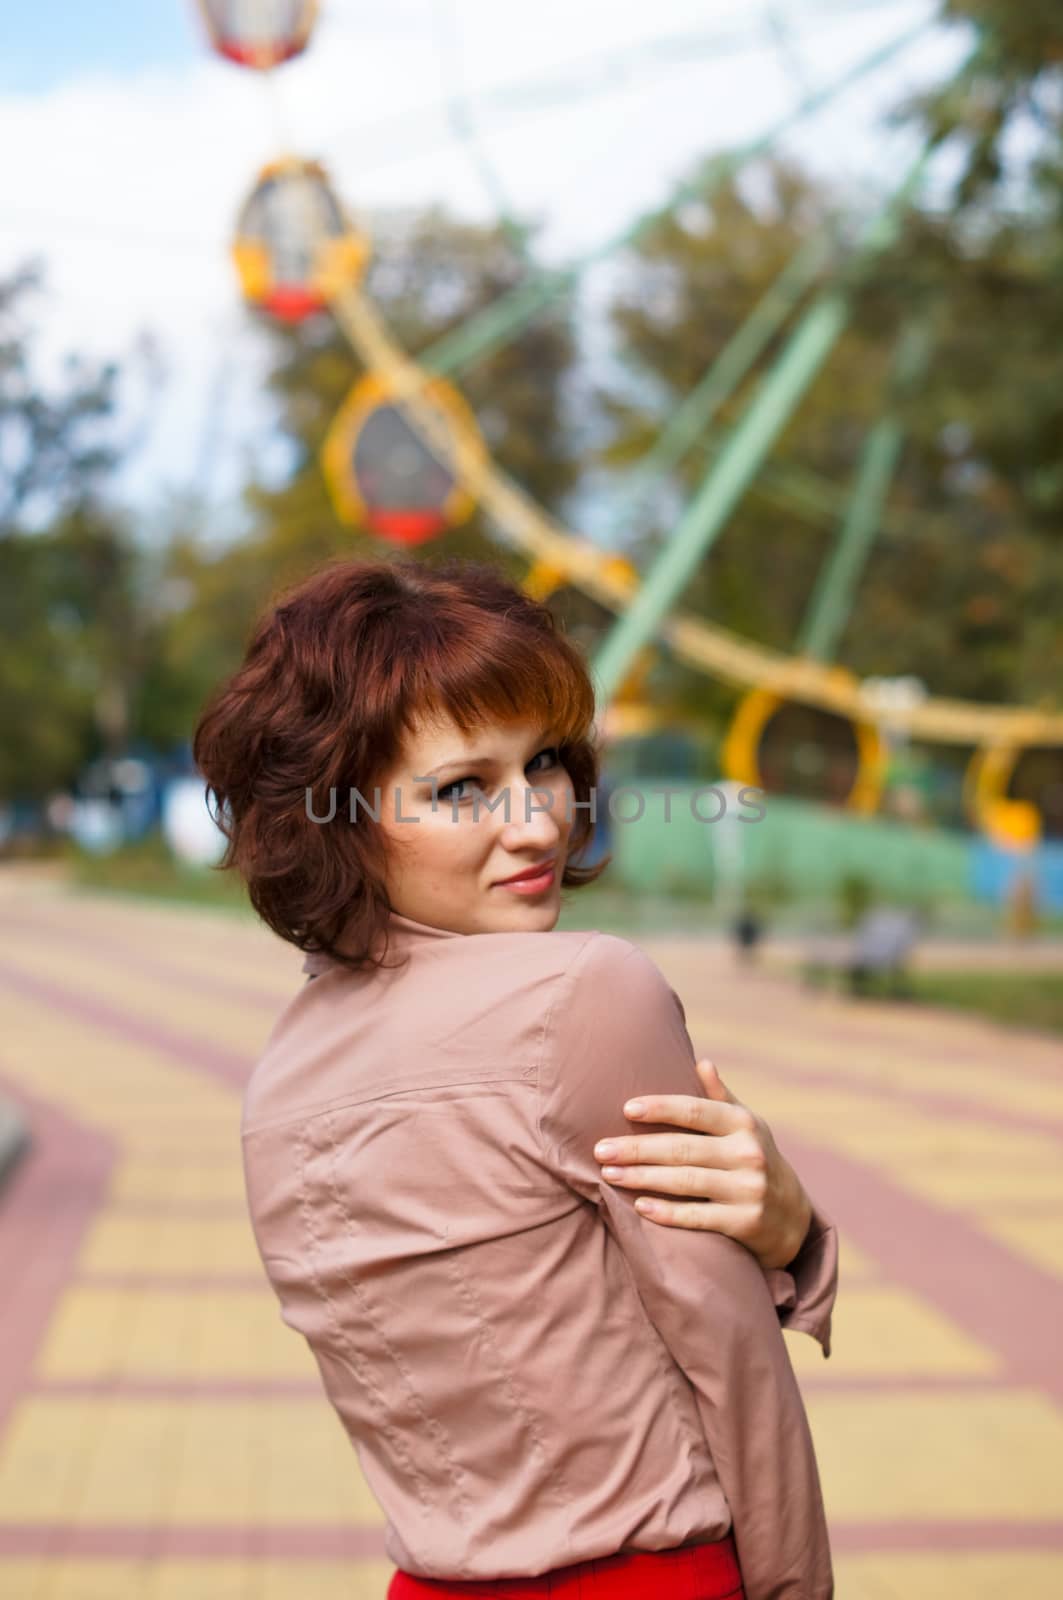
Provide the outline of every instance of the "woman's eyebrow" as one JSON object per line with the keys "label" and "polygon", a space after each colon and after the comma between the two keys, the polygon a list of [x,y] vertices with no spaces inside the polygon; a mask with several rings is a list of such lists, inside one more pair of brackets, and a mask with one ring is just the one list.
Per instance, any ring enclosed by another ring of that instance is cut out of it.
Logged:
{"label": "woman's eyebrow", "polygon": [[472,765],[483,764],[489,764],[493,758],[486,755],[471,755],[461,759],[443,763],[419,776],[428,777],[437,775],[450,770],[461,770]]}
{"label": "woman's eyebrow", "polygon": [[[450,770],[462,770],[474,765],[491,765],[496,758],[488,754],[473,754],[463,758],[443,763],[433,769],[429,769],[424,773],[416,776],[425,778],[439,775]],[[551,730],[547,729],[539,734],[534,742],[536,753],[543,743],[550,735]]]}

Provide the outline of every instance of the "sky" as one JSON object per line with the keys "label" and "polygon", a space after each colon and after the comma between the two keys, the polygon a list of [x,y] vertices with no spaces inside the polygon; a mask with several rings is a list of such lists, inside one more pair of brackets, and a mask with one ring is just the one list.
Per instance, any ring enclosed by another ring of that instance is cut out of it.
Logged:
{"label": "sky", "polygon": [[[0,224],[0,277],[31,256],[46,262],[47,292],[35,303],[42,367],[52,371],[65,351],[120,358],[145,331],[156,339],[167,374],[152,407],[150,437],[122,480],[125,499],[147,509],[168,493],[199,487],[221,507],[234,502],[248,456],[269,450],[271,415],[261,396],[266,343],[240,301],[227,249],[235,216],[260,167],[283,151],[322,159],[351,212],[441,202],[457,213],[485,219],[497,214],[500,193],[511,211],[542,222],[538,251],[553,263],[590,250],[663,201],[699,156],[755,136],[784,114],[798,98],[937,11],[935,0],[546,0],[520,8],[488,0],[324,0],[308,52],[270,75],[250,73],[213,56],[193,0],[39,0],[8,11],[0,73],[0,146],[7,152]],[[965,52],[963,34],[930,26],[915,44],[785,141],[782,148],[865,203],[899,176],[914,150],[913,135],[885,125],[885,114],[906,95],[947,77]],[[456,97],[477,129],[476,152],[452,135],[446,99]]]}

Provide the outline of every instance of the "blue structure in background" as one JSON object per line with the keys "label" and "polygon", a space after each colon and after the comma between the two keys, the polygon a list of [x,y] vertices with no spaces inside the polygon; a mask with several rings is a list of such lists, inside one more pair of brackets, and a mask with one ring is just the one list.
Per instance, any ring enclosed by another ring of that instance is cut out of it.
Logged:
{"label": "blue structure in background", "polygon": [[1035,851],[1020,853],[1003,850],[984,838],[975,842],[972,852],[972,889],[977,898],[999,904],[1006,903],[1016,878],[1031,875],[1035,884],[1037,905],[1040,910],[1063,911],[1063,841],[1043,842]]}
{"label": "blue structure in background", "polygon": [[608,799],[613,787],[608,777],[603,773],[599,777],[599,782],[595,801],[594,826],[590,843],[583,855],[581,864],[585,866],[597,865],[602,858],[611,851],[612,843],[612,834],[608,809]]}
{"label": "blue structure in background", "polygon": [[[177,781],[197,777],[190,742],[184,742],[163,756],[141,743],[134,744],[127,755],[118,758],[100,757],[83,769],[75,786],[71,814],[64,826],[82,848],[96,854],[106,854],[145,838],[163,823],[166,798]],[[0,846],[4,841],[4,818],[0,816]]]}

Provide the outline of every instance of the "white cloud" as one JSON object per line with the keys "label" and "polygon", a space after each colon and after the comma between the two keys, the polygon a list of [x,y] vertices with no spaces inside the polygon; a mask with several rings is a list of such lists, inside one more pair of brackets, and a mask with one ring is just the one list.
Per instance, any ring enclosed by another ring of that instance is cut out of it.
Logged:
{"label": "white cloud", "polygon": [[[486,0],[332,0],[307,55],[264,80],[207,56],[190,69],[80,78],[34,96],[0,96],[0,142],[20,159],[5,163],[6,204],[0,219],[0,272],[33,251],[48,257],[47,346],[117,354],[145,326],[157,332],[175,375],[156,442],[134,477],[135,493],[192,476],[211,423],[210,394],[228,382],[220,487],[235,486],[239,447],[268,426],[257,392],[256,341],[240,311],[227,249],[233,218],[259,167],[284,147],[323,158],[354,209],[441,201],[472,215],[490,215],[491,202],[467,148],[446,137],[448,124],[438,107],[445,72],[456,73],[467,94],[551,77],[586,90],[540,115],[510,113],[498,95],[478,117],[480,143],[516,211],[544,219],[543,248],[552,259],[586,250],[662,199],[699,153],[756,134],[794,102],[791,66],[772,48],[712,58],[691,45],[689,62],[654,67],[652,40],[749,24],[750,10],[731,1],[539,0],[534,8],[501,7]],[[886,183],[902,152],[877,127],[882,112],[915,84],[939,79],[957,58],[957,41],[938,35],[866,84],[786,145],[820,168],[852,181],[861,173]],[[818,3],[790,2],[808,41],[801,47],[810,80],[823,82],[932,9],[931,0],[905,0],[817,22]],[[647,40],[642,66],[632,52],[626,86],[601,93],[604,52],[618,54]]]}

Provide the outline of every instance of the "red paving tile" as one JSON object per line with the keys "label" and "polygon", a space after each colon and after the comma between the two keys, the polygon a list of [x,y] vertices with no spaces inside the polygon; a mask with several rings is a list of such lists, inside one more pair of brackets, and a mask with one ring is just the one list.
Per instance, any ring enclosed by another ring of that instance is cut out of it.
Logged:
{"label": "red paving tile", "polygon": [[0,1073],[0,1089],[21,1107],[31,1135],[31,1146],[7,1181],[0,1198],[0,1281],[4,1286],[3,1338],[0,1365],[0,1438],[15,1403],[29,1385],[32,1366],[57,1301],[72,1276],[81,1241],[104,1197],[116,1147],[98,1132],[82,1127],[43,1101],[27,1093],[23,1085]]}

